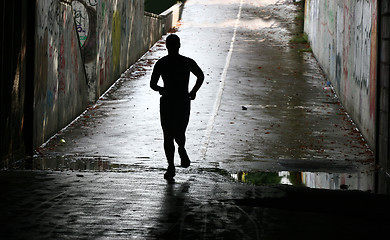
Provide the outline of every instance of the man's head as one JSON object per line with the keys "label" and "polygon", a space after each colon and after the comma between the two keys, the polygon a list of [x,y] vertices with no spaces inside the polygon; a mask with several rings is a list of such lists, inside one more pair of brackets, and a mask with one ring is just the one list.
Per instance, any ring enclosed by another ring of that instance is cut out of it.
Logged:
{"label": "man's head", "polygon": [[180,46],[180,39],[177,35],[173,34],[170,34],[166,39],[166,46],[168,50],[169,53],[178,53]]}

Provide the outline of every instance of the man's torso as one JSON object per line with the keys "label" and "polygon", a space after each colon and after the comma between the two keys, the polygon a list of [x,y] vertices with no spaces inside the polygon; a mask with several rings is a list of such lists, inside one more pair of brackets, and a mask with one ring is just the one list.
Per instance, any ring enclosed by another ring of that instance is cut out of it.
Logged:
{"label": "man's torso", "polygon": [[157,64],[160,73],[163,80],[164,86],[164,93],[163,97],[174,99],[184,99],[188,98],[188,88],[191,70],[191,69],[195,63],[192,59],[185,57],[181,55],[167,55],[159,60]]}

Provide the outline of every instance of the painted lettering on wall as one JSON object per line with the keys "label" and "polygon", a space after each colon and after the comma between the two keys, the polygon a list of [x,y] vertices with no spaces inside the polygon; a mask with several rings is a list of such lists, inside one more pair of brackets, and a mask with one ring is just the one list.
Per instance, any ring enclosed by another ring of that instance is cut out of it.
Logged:
{"label": "painted lettering on wall", "polygon": [[97,21],[96,12],[97,0],[87,0],[89,1],[81,0],[74,0],[72,3],[74,21],[75,21],[77,31],[79,36],[80,44],[82,47],[84,58],[86,62],[89,62],[96,59],[96,19]]}

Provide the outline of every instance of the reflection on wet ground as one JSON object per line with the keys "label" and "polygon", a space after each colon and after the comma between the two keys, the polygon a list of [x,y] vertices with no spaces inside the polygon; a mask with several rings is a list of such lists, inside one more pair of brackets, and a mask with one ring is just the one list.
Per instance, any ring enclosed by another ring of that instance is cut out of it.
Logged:
{"label": "reflection on wet ground", "polygon": [[[151,168],[147,163],[150,159],[150,157],[136,157],[137,161],[131,164],[123,163],[115,157],[107,156],[94,156],[68,155],[54,155],[52,156],[39,157],[37,156],[33,158],[24,160],[17,163],[10,167],[9,170],[43,170],[66,171],[95,171],[104,172],[115,171],[124,172],[131,171],[141,166],[145,169]],[[154,165],[153,168],[158,169],[164,169],[162,166]]]}
{"label": "reflection on wet ground", "polygon": [[374,191],[374,171],[367,171],[351,173],[338,173],[316,172],[297,172],[281,171],[279,172],[240,172],[231,174],[231,177],[237,181],[261,186],[268,185],[282,184],[295,186],[298,187],[304,187],[334,190],[351,190]]}
{"label": "reflection on wet ground", "polygon": [[[203,169],[204,171],[215,172],[219,174],[235,181],[261,186],[274,185],[289,185],[297,187],[306,187],[319,189],[340,190],[346,190],[375,191],[375,176],[376,172],[372,164],[358,166],[360,168],[340,168],[346,172],[327,172],[321,169],[318,171],[296,171],[283,171],[240,171],[233,173],[229,173],[221,169]],[[144,162],[149,160],[149,157],[138,157],[139,164],[126,164],[115,162],[114,158],[106,156],[93,157],[83,156],[75,156],[66,156],[38,157],[20,162],[14,167],[18,169],[47,170],[68,171],[68,170],[85,171],[118,171],[122,172],[131,171],[140,166],[144,167]],[[294,161],[295,165],[299,165],[299,161]]]}

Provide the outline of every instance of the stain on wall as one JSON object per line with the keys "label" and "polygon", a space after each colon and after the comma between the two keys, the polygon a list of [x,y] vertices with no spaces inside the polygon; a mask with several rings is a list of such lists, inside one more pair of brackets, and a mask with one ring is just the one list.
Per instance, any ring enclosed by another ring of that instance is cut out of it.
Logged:
{"label": "stain on wall", "polygon": [[306,0],[305,15],[305,31],[308,35],[314,54],[323,68],[332,83],[337,94],[348,112],[351,116],[370,145],[373,150],[375,147],[375,124],[376,94],[377,42],[377,0],[334,1],[332,0]]}
{"label": "stain on wall", "polygon": [[117,11],[116,10],[113,14],[112,25],[112,34],[113,62],[113,68],[115,73],[118,74],[119,72],[120,55],[121,51],[121,30],[122,32],[121,25],[121,17],[119,12]]}

